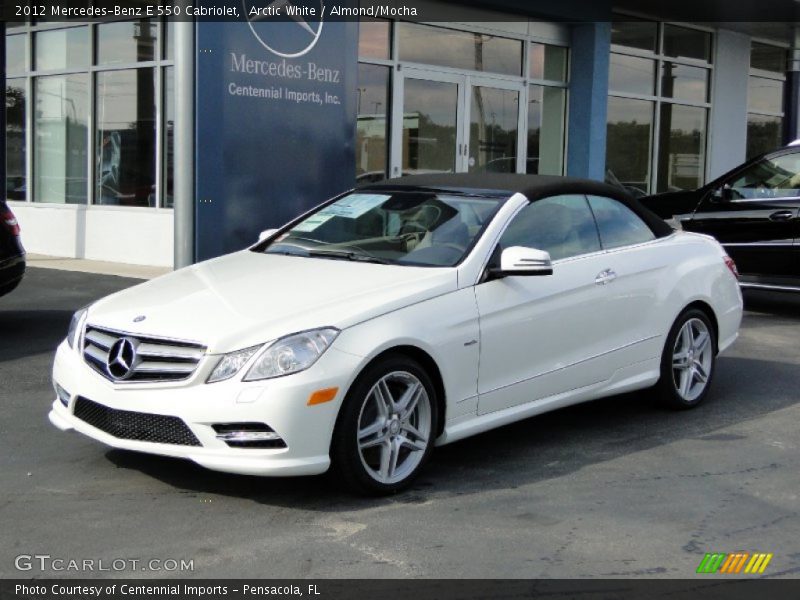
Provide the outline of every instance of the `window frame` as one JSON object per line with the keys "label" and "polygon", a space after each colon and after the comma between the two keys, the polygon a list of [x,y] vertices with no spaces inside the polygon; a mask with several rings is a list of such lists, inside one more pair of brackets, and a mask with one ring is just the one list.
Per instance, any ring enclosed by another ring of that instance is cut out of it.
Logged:
{"label": "window frame", "polygon": [[[782,110],[777,112],[751,109],[750,102],[750,82],[754,77],[781,82],[784,95],[787,81],[786,73],[781,74],[776,72],[751,67],[752,62],[753,44],[757,44],[769,46],[782,49],[788,53],[790,47],[786,44],[782,44],[774,41],[770,41],[755,37],[750,39],[750,60],[748,66],[748,78],[747,95],[746,126],[749,126],[750,115],[766,117],[776,117],[781,119],[781,138],[783,138],[785,125],[786,111],[785,101],[782,102]],[[745,147],[746,152],[749,141],[746,133]],[[747,158],[755,158],[755,154]]]}
{"label": "window frame", "polygon": [[[34,177],[35,109],[27,110],[25,117],[26,136],[25,143],[27,161],[25,169],[26,185],[25,200],[15,200],[31,206],[79,208],[83,209],[173,211],[172,207],[165,206],[164,199],[165,184],[164,159],[166,148],[166,126],[164,119],[166,102],[164,81],[166,68],[175,66],[174,57],[167,57],[166,34],[168,27],[166,19],[151,18],[156,28],[157,43],[154,60],[126,63],[96,64],[97,26],[111,22],[138,22],[141,18],[120,17],[99,19],[89,22],[83,20],[72,22],[53,21],[25,22],[7,31],[6,35],[25,35],[26,71],[14,74],[14,79],[24,79],[27,106],[35,107],[35,82],[39,76],[84,74],[88,75],[87,88],[87,195],[85,203],[70,204],[35,202]],[[149,67],[155,69],[156,79],[154,98],[156,109],[156,138],[154,182],[156,198],[155,207],[143,206],[119,206],[98,204],[95,197],[98,169],[97,158],[96,87],[97,73],[107,71],[119,71]],[[78,68],[38,70],[35,64],[35,33],[73,28],[88,27],[87,60],[86,65]]]}
{"label": "window frame", "polygon": [[[648,224],[633,210],[617,199],[605,196],[594,194],[585,194],[586,199],[595,221],[601,246],[605,252],[611,252],[627,248],[637,247],[642,245],[651,243],[659,239]],[[652,239],[611,247],[606,247],[603,241],[603,237],[599,222],[597,215],[592,207],[590,197],[593,197],[610,201],[629,213],[644,226],[645,229],[652,235]]]}
{"label": "window frame", "polygon": [[[657,26],[656,52],[615,45],[611,46],[610,53],[648,59],[655,61],[655,79],[654,94],[643,94],[613,90],[609,87],[607,96],[649,101],[653,103],[653,114],[650,147],[648,182],[649,186],[648,194],[659,193],[659,175],[658,171],[660,154],[661,108],[663,104],[688,106],[706,109],[705,130],[702,151],[703,163],[700,170],[701,180],[698,188],[707,183],[709,166],[708,155],[713,104],[714,58],[717,41],[714,28],[691,24],[668,21],[655,21],[651,18],[644,17],[624,11],[615,11],[612,15],[612,21],[630,20],[655,22]],[[663,96],[663,71],[665,62],[706,69],[708,74],[706,102]],[[690,58],[669,56],[664,53],[664,34],[665,26],[675,26],[711,34],[711,39],[708,62]]]}

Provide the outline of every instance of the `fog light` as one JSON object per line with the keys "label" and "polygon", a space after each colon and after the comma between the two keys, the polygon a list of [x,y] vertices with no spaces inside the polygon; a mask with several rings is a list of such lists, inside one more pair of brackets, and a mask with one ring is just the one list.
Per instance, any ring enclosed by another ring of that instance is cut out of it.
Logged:
{"label": "fog light", "polygon": [[215,424],[211,426],[217,434],[216,438],[224,442],[230,447],[253,448],[285,448],[286,445],[282,438],[267,425],[263,423],[251,422],[244,423],[235,423]]}
{"label": "fog light", "polygon": [[54,385],[57,396],[63,406],[68,407],[71,396],[66,390],[56,383]]}

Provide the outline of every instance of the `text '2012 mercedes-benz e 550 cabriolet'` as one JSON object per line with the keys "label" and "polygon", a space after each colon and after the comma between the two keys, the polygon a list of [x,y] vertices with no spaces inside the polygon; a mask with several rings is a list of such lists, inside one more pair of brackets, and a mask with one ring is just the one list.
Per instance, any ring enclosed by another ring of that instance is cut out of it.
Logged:
{"label": "text '2012 mercedes-benz e 550 cabriolet'", "polygon": [[252,475],[308,475],[333,470],[339,480],[361,493],[390,493],[411,483],[435,447],[563,406],[648,387],[668,406],[691,409],[705,399],[714,375],[716,357],[737,339],[743,305],[733,263],[716,241],[704,235],[675,231],[612,185],[556,177],[484,174],[415,176],[368,185],[337,197],[262,238],[254,247],[185,268],[105,298],[74,314],[66,340],[58,347],[53,373],[56,396],[49,418],[61,430],[73,429],[113,447],[189,459],[209,469]]}

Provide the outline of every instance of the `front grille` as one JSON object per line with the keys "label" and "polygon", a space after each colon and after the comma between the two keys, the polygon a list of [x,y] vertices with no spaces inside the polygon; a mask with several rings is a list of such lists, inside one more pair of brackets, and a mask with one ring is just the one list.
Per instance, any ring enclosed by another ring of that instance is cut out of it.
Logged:
{"label": "front grille", "polygon": [[[129,334],[88,325],[84,334],[83,356],[86,363],[106,378],[115,382],[156,382],[185,380],[192,375],[205,351],[205,346],[192,342],[168,340],[152,337]],[[108,357],[111,353],[111,364]]]}
{"label": "front grille", "polygon": [[117,438],[165,444],[188,446],[200,446],[201,444],[184,422],[178,417],[128,411],[110,408],[79,396],[75,402],[74,415],[88,424]]}

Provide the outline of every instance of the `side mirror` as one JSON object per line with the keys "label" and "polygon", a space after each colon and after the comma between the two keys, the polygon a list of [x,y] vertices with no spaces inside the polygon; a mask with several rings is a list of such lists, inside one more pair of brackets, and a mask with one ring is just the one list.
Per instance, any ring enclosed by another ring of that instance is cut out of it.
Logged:
{"label": "side mirror", "polygon": [[257,241],[261,242],[275,234],[278,230],[279,229],[272,228],[274,229],[269,229],[262,231],[259,235],[259,240]]}
{"label": "side mirror", "polygon": [[719,202],[727,202],[733,200],[733,191],[730,185],[726,183],[722,187],[718,188],[713,192],[711,197],[712,201]]}
{"label": "side mirror", "polygon": [[519,246],[513,246],[503,250],[501,255],[499,268],[495,267],[489,270],[493,278],[498,278],[510,276],[544,276],[553,274],[551,258],[547,251]]}

